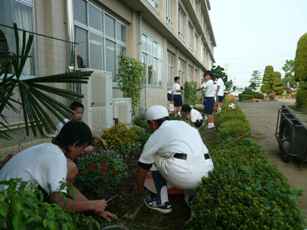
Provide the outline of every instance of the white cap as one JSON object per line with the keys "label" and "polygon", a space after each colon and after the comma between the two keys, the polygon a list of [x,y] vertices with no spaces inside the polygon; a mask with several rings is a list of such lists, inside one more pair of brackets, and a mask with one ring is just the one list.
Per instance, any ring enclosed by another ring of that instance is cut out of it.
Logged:
{"label": "white cap", "polygon": [[168,111],[164,106],[160,105],[156,105],[149,107],[147,110],[145,116],[147,121],[148,120],[157,120],[162,118],[170,116],[169,115]]}

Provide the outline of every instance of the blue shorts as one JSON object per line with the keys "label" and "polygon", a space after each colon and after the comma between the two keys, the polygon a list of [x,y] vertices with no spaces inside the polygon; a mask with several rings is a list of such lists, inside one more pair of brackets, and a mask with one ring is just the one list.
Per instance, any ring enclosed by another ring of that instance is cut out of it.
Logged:
{"label": "blue shorts", "polygon": [[224,96],[217,96],[217,102],[222,103],[224,100]]}
{"label": "blue shorts", "polygon": [[205,97],[204,102],[204,113],[208,115],[214,114],[213,113],[215,101],[214,97]]}
{"label": "blue shorts", "polygon": [[179,107],[182,106],[182,96],[180,95],[174,95],[173,97],[174,105],[175,107]]}

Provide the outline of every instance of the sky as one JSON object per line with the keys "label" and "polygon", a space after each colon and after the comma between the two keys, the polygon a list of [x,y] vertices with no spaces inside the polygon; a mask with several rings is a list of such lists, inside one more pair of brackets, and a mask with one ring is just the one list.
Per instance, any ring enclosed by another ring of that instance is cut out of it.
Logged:
{"label": "sky", "polygon": [[272,65],[276,71],[282,71],[282,67],[286,59],[294,59],[298,40],[305,33],[307,33],[307,0],[210,0],[211,6],[210,16],[217,44],[215,51],[216,64],[221,65],[225,68],[229,76],[234,82],[236,86],[243,87],[248,85],[253,70],[259,70],[262,74],[266,65]]}

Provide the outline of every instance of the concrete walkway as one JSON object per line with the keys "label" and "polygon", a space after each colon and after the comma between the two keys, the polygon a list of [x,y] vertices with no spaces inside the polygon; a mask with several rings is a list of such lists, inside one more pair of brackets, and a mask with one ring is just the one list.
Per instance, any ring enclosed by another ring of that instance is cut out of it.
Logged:
{"label": "concrete walkway", "polygon": [[300,199],[300,206],[303,210],[306,218],[307,218],[307,168],[306,164],[299,166],[293,162],[288,163],[284,163],[279,156],[279,148],[276,140],[274,135],[275,133],[278,109],[282,104],[282,102],[277,102],[273,101],[273,102],[246,103],[240,103],[240,106],[246,115],[250,123],[253,137],[255,138],[258,144],[262,146],[267,153],[268,158],[280,171],[283,175],[287,177],[290,185],[294,187],[303,189],[304,190],[303,194]]}

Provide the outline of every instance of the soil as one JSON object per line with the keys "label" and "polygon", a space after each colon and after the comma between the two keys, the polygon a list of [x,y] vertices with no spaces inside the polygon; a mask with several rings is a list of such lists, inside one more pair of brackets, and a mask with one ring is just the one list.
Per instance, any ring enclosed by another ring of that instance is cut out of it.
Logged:
{"label": "soil", "polygon": [[276,140],[274,135],[276,126],[278,110],[283,103],[275,101],[270,102],[248,103],[240,103],[240,107],[245,113],[250,123],[252,131],[253,136],[259,145],[261,145],[266,152],[268,158],[279,170],[288,180],[289,184],[293,187],[303,189],[303,193],[299,200],[299,204],[303,211],[306,219],[307,217],[307,164],[299,164],[298,162],[292,161],[290,163],[286,163],[282,161],[279,155],[279,148]]}

